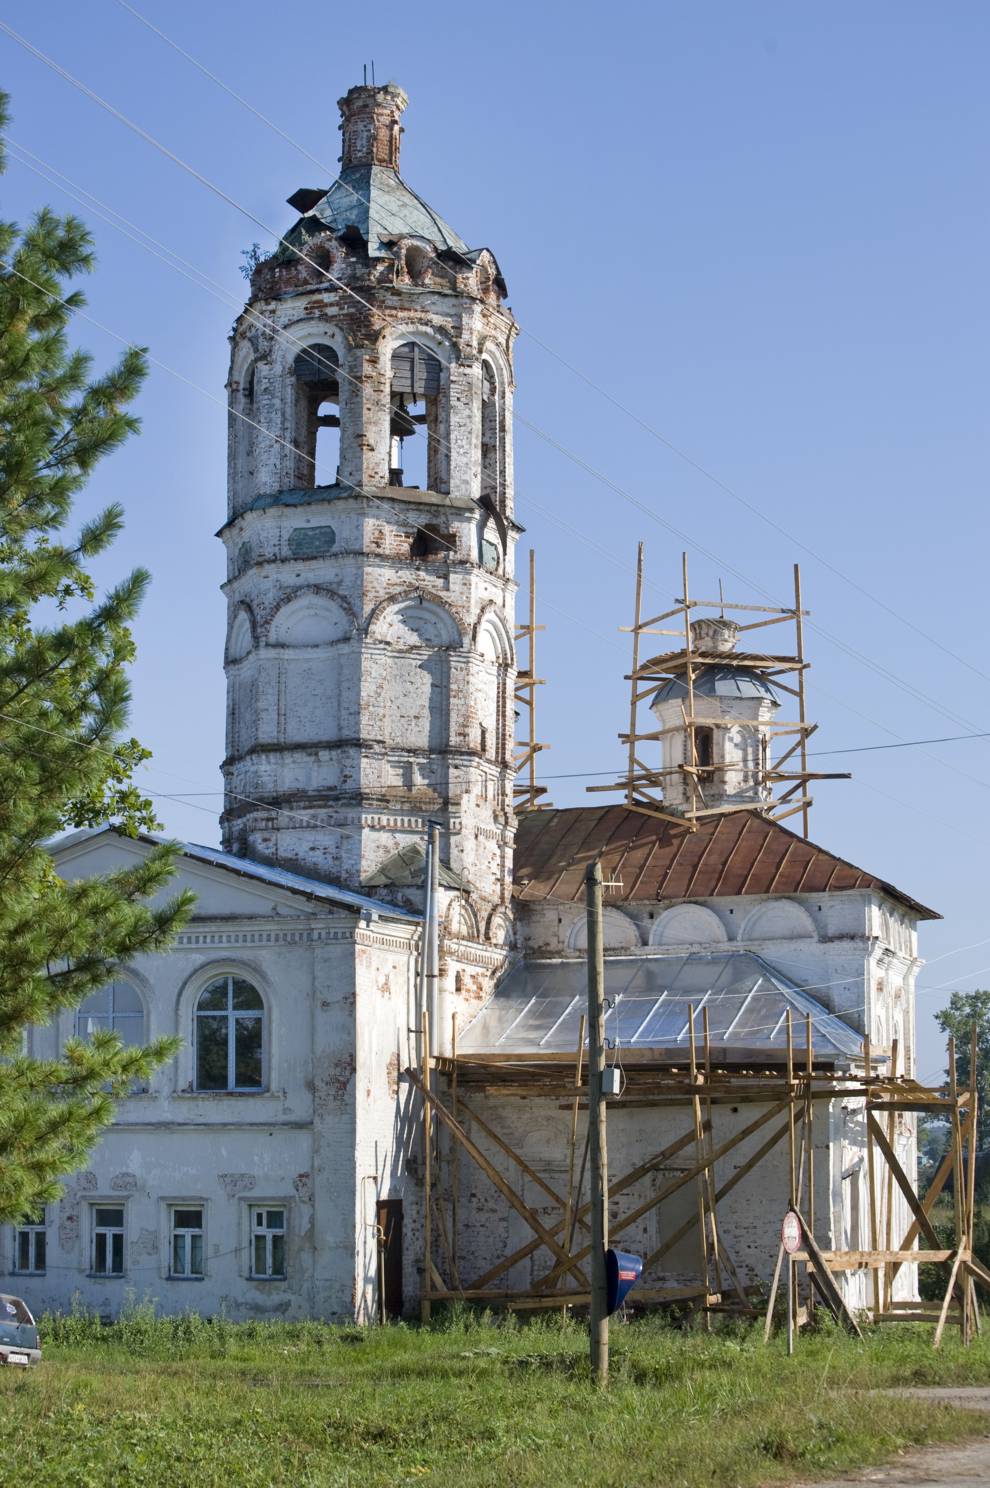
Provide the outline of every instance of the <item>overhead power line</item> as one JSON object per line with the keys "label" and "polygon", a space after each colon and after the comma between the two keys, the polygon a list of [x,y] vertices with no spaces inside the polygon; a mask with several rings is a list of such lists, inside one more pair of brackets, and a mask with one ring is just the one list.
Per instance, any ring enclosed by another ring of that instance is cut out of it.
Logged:
{"label": "overhead power line", "polygon": [[[276,230],[116,107],[25,38],[6,22],[0,20],[0,28],[21,46],[217,196],[281,243],[285,241]],[[774,601],[773,595],[660,515],[609,477],[533,423],[516,415],[517,420],[566,457],[686,544],[769,600]],[[809,621],[808,625],[846,654],[942,715],[972,731],[977,731],[973,722],[952,712],[907,681],[832,634],[820,624]],[[284,243],[287,249],[386,323],[393,324],[388,316],[292,244]],[[987,784],[966,776],[982,786]]]}
{"label": "overhead power line", "polygon": [[[630,419],[694,471],[852,588],[934,647],[989,684],[990,675],[933,636],[792,533],[753,502],[741,494],[643,418],[529,328],[520,326],[520,334],[533,341],[561,365]],[[290,135],[126,0],[117,0],[118,4],[181,56],[192,66],[329,177],[335,173],[301,143]],[[371,220],[375,220],[373,203],[349,184],[346,189],[369,210]],[[396,206],[394,213],[412,229],[413,225]],[[470,260],[457,249],[447,249],[469,264]],[[432,252],[427,256],[439,263],[438,253]]]}

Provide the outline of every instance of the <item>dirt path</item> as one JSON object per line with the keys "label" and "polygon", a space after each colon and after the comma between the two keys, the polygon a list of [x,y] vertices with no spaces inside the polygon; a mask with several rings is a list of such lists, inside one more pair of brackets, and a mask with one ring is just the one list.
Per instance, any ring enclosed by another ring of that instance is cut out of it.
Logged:
{"label": "dirt path", "polygon": [[[941,1445],[910,1452],[886,1467],[868,1469],[852,1476],[820,1482],[813,1488],[849,1488],[856,1484],[879,1484],[886,1488],[986,1488],[990,1483],[990,1419],[987,1420],[987,1437],[956,1446]],[[908,1388],[889,1393],[941,1403],[957,1408],[990,1413],[990,1389],[979,1387]]]}

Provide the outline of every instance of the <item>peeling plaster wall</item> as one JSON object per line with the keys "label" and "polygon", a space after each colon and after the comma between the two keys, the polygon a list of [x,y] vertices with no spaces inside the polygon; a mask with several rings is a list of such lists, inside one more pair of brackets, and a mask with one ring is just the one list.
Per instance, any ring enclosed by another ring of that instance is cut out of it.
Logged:
{"label": "peeling plaster wall", "polygon": [[[379,260],[326,232],[306,242],[310,265],[286,253],[260,266],[252,281],[252,299],[231,340],[228,521],[221,533],[228,555],[227,740],[224,842],[228,849],[262,861],[277,861],[355,889],[400,847],[423,838],[431,816],[444,822],[444,853],[487,911],[508,904],[511,886],[514,557],[511,426],[513,317],[501,302],[492,255],[441,264],[416,240],[400,240]],[[436,356],[442,369],[431,455],[433,492],[389,486],[392,351],[410,339]],[[316,487],[299,473],[296,357],[303,346],[330,347],[339,367],[339,483]],[[413,597],[448,624],[417,643],[389,628],[385,611]],[[277,616],[291,599],[321,604],[324,618],[303,644],[279,633]],[[498,471],[491,476],[482,442],[484,377],[497,395]],[[451,547],[427,557],[416,552],[427,526],[441,529]],[[498,519],[479,504],[482,495],[495,503]],[[317,811],[319,824],[307,825],[298,816]]]}

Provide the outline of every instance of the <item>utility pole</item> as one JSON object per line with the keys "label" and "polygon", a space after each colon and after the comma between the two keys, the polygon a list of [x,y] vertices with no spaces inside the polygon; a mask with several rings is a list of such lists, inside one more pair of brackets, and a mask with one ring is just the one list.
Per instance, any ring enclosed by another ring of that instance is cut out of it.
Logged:
{"label": "utility pole", "polygon": [[604,1027],[605,1019],[603,941],[602,876],[601,863],[596,860],[588,866],[585,880],[587,917],[589,1077],[589,1140],[591,1223],[590,1359],[593,1382],[601,1387],[608,1384],[609,1348],[605,1254],[608,1242],[606,1104],[602,1094],[602,1076],[604,1068]]}

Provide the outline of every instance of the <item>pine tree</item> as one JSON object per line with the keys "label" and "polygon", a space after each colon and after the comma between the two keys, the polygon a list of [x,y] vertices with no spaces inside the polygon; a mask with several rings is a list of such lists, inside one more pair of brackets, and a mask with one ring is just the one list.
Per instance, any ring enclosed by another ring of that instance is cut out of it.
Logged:
{"label": "pine tree", "polygon": [[[70,535],[72,502],[96,464],[138,429],[129,408],[146,374],[143,352],[130,348],[111,371],[94,376],[90,357],[69,345],[68,330],[83,299],[67,282],[93,267],[92,241],[80,220],[41,209],[26,228],[0,221],[0,1221],[19,1219],[59,1195],[58,1178],[79,1166],[112,1117],[117,1099],[174,1052],[174,1042],[164,1040],[142,1049],[126,1048],[108,1031],[68,1042],[57,1060],[27,1058],[25,1032],[78,1003],[109,980],[115,967],[143,952],[163,950],[189,909],[187,895],[157,901],[174,868],[175,845],[155,846],[138,867],[70,883],[59,878],[44,843],[65,829],[111,821],[131,835],[158,825],[132,776],[148,752],[123,734],[130,699],[126,670],[134,651],[130,628],[149,577],[136,570],[106,594],[98,594],[89,567],[121,530],[122,510],[113,505]],[[7,123],[7,96],[0,94],[0,129]]]}

